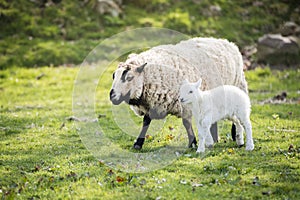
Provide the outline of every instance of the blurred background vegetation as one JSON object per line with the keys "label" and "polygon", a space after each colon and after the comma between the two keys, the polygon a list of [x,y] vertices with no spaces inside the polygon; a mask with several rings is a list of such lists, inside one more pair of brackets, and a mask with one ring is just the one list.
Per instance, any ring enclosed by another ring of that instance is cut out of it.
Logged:
{"label": "blurred background vegetation", "polygon": [[192,36],[209,36],[226,38],[236,43],[241,48],[255,43],[259,37],[266,33],[276,32],[284,22],[292,21],[300,25],[300,4],[299,0],[222,0],[118,0],[112,1],[104,0],[5,0],[0,0],[0,69],[15,67],[28,67],[51,66],[80,64],[89,52],[102,40],[122,31],[140,27],[161,27],[170,28]]}

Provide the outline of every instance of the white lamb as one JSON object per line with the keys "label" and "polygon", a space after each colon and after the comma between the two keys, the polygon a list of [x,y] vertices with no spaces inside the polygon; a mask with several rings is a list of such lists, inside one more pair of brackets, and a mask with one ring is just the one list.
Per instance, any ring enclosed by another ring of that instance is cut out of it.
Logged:
{"label": "white lamb", "polygon": [[246,150],[253,150],[254,146],[252,136],[252,129],[250,119],[251,106],[249,97],[246,93],[237,87],[229,85],[220,86],[210,90],[202,91],[199,88],[202,82],[202,79],[199,79],[199,81],[195,83],[191,83],[185,80],[180,89],[180,101],[182,104],[190,106],[197,125],[199,138],[199,143],[197,151],[199,153],[205,151],[205,144],[209,146],[213,146],[213,139],[209,133],[209,130],[212,124],[220,120],[225,118],[229,119],[235,123],[237,130],[237,144],[240,146],[244,145],[243,132],[243,126],[246,133]]}

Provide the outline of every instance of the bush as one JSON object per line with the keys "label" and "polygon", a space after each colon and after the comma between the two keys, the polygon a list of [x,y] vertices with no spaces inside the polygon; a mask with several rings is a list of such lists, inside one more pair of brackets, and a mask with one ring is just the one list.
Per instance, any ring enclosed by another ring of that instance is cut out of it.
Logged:
{"label": "bush", "polygon": [[178,9],[177,8],[174,12],[170,12],[167,17],[164,23],[164,26],[168,28],[174,29],[178,31],[185,32],[185,33],[188,32],[188,33],[191,32],[191,23],[190,19],[189,14],[188,12],[183,12],[182,10]]}

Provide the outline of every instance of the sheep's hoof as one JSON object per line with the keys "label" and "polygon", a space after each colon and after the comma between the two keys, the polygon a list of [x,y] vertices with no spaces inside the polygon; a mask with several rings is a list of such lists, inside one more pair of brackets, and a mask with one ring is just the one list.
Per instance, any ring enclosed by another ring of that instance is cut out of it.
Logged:
{"label": "sheep's hoof", "polygon": [[133,147],[134,149],[138,150],[142,149],[142,147],[144,143],[145,138],[138,138],[134,144]]}
{"label": "sheep's hoof", "polygon": [[213,149],[213,145],[208,145],[207,148],[209,149]]}
{"label": "sheep's hoof", "polygon": [[141,150],[142,148],[142,146],[135,144],[134,144],[133,148],[136,150]]}
{"label": "sheep's hoof", "polygon": [[197,142],[195,137],[192,142],[188,145],[188,148],[196,148],[197,146]]}
{"label": "sheep's hoof", "polygon": [[239,145],[238,144],[238,148],[241,148],[245,145],[243,144]]}

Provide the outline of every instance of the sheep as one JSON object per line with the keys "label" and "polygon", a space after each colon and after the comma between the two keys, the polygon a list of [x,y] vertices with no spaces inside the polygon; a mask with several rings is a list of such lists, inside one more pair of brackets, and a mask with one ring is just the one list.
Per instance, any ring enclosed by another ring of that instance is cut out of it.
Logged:
{"label": "sheep", "polygon": [[228,118],[236,124],[237,130],[237,139],[236,141],[239,146],[244,146],[243,131],[243,126],[246,133],[246,150],[250,151],[254,149],[254,146],[252,136],[252,128],[250,118],[251,107],[250,100],[247,94],[237,87],[230,85],[226,85],[220,86],[210,90],[202,91],[199,88],[202,82],[201,78],[195,83],[191,83],[185,80],[180,89],[180,101],[182,104],[190,106],[197,125],[199,138],[199,143],[197,153],[205,152],[205,143],[209,146],[213,146],[213,139],[209,133],[209,129],[212,124],[222,119]]}
{"label": "sheep", "polygon": [[[118,105],[123,102],[127,103],[137,115],[143,116],[143,127],[134,145],[134,149],[141,149],[144,142],[146,133],[152,119],[162,119],[171,114],[181,118],[184,126],[188,134],[189,144],[189,148],[197,144],[192,127],[192,111],[182,106],[178,100],[180,86],[183,80],[188,79],[195,82],[199,77],[203,78],[202,90],[210,89],[224,84],[237,86],[247,93],[247,83],[244,76],[243,69],[243,62],[242,57],[236,45],[224,39],[206,38],[193,38],[174,45],[170,44],[153,47],[139,54],[130,54],[125,62],[120,62],[117,68],[113,74],[113,80],[112,87],[110,91],[110,100],[114,105]],[[217,142],[217,136],[216,123],[212,127],[215,133],[214,138]]]}

